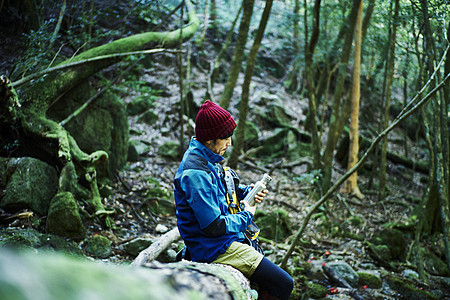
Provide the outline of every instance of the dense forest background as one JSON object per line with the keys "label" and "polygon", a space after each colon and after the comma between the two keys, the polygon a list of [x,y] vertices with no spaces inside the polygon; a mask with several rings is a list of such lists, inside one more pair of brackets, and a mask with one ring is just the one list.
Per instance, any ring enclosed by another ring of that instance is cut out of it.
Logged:
{"label": "dense forest background", "polygon": [[[74,243],[77,253],[116,263],[131,262],[148,244],[136,245],[135,240],[151,242],[175,226],[172,180],[182,154],[194,132],[193,121],[201,103],[208,98],[229,110],[238,122],[231,151],[226,154],[226,163],[236,170],[244,183],[254,182],[267,172],[274,178],[267,201],[260,205],[256,218],[267,255],[293,275],[297,285],[292,299],[343,297],[370,299],[446,299],[450,294],[449,112],[450,22],[448,1],[379,1],[367,0],[339,1],[207,0],[191,1],[1,0],[0,93],[0,217],[2,229],[1,245],[40,248],[46,243],[19,242],[31,232],[63,237]],[[183,245],[180,239],[168,245],[158,260],[166,262]],[[94,253],[92,244],[101,237],[107,246],[106,254]],[[340,267],[324,267],[332,262],[341,262]]]}

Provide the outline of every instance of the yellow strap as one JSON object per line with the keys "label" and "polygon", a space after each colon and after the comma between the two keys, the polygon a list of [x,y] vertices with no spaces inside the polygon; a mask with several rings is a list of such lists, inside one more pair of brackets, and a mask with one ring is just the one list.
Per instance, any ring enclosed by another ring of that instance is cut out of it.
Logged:
{"label": "yellow strap", "polygon": [[[226,195],[227,202],[229,207],[230,213],[235,214],[241,211],[237,198],[236,193],[233,193],[232,198],[233,198],[231,203],[228,193]],[[235,205],[234,207],[230,204],[234,203]]]}

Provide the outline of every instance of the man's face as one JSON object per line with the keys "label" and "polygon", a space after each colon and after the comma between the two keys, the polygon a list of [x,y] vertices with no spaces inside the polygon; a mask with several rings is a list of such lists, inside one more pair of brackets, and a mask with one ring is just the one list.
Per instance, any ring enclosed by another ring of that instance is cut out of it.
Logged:
{"label": "man's face", "polygon": [[229,146],[231,146],[231,137],[227,137],[229,138],[222,139],[218,139],[214,140],[206,141],[205,145],[216,154],[223,155]]}

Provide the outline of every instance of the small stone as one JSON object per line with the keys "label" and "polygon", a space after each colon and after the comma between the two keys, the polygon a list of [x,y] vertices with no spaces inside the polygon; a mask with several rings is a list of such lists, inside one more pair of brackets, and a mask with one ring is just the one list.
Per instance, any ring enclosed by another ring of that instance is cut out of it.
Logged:
{"label": "small stone", "polygon": [[168,229],[165,225],[159,224],[158,224],[155,229],[156,232],[159,233],[165,233],[169,230]]}

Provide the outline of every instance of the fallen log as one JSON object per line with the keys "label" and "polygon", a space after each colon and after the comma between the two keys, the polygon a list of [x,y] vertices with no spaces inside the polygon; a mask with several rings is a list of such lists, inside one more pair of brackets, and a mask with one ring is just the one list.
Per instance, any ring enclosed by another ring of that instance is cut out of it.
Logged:
{"label": "fallen log", "polygon": [[165,250],[171,245],[171,243],[176,241],[180,238],[180,234],[177,227],[174,227],[173,229],[161,236],[153,243],[147,248],[139,253],[139,255],[135,258],[131,264],[133,266],[141,266],[149,262],[153,261]]}

